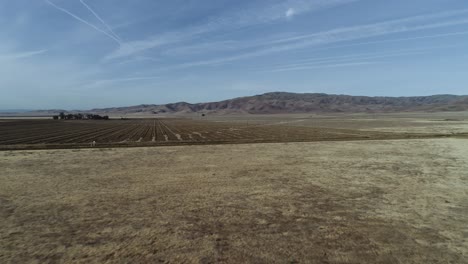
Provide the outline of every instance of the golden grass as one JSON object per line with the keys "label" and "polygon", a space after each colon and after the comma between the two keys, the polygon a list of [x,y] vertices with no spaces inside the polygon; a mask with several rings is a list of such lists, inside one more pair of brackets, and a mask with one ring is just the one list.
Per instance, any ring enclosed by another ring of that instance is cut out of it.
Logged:
{"label": "golden grass", "polygon": [[0,263],[48,262],[79,263],[288,263],[466,263],[468,252],[466,221],[468,214],[467,200],[468,141],[461,139],[261,144],[115,149],[56,150],[0,152]]}

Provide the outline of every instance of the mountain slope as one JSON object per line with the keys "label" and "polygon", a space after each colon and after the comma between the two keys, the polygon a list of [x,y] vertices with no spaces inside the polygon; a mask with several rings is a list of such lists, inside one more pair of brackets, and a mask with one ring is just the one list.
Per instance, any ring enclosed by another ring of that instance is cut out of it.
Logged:
{"label": "mountain slope", "polygon": [[142,105],[126,107],[109,108],[101,109],[91,109],[92,112],[112,114],[131,114],[135,113],[150,114],[174,114],[193,113],[197,112],[204,113],[231,114],[238,113],[261,114],[294,113],[302,113],[315,112],[320,113],[343,112],[389,112],[412,111],[463,111],[468,110],[468,96],[444,95],[423,96],[411,97],[376,97],[322,94],[316,93],[309,93],[303,94],[280,92],[274,92],[253,96],[236,98],[217,102],[202,103],[192,104],[183,102],[161,105]]}

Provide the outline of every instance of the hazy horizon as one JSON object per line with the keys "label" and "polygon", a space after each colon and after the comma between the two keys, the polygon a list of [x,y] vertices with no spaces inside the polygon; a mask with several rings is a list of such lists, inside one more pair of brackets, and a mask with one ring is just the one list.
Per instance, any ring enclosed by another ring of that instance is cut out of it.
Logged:
{"label": "hazy horizon", "polygon": [[369,0],[301,0],[207,1],[183,0],[161,1],[141,0],[132,2],[108,0],[20,0],[14,1],[0,0],[0,95],[0,109],[86,109],[151,104],[162,104],[183,101],[194,103],[215,101],[276,91],[303,93],[321,93],[372,96],[424,96],[438,94],[467,94],[468,80],[468,29],[468,2],[464,0],[373,1]]}

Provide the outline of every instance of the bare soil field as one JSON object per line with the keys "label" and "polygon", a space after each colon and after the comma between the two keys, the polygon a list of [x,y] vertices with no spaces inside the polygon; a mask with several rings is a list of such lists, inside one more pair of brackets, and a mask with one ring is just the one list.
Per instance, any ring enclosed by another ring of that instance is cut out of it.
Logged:
{"label": "bare soil field", "polygon": [[366,131],[433,134],[436,133],[446,134],[461,133],[468,133],[468,112],[447,112],[425,113],[410,113],[384,113],[372,114],[366,113],[348,114],[344,113],[338,114],[296,114],[262,115],[242,115],[220,116],[208,116],[206,119],[217,122],[233,122],[243,124],[297,126],[334,129],[348,129]]}
{"label": "bare soil field", "polygon": [[468,263],[468,141],[464,139],[398,140],[189,146],[174,146],[154,148],[73,149],[0,152],[0,263]]}
{"label": "bare soil field", "polygon": [[405,115],[401,116],[347,115],[329,116],[279,115],[270,116],[218,116],[208,117],[141,119],[99,121],[95,120],[43,120],[39,119],[21,120],[0,120],[0,150],[63,148],[77,148],[90,147],[92,142],[97,142],[96,147],[118,147],[205,144],[288,142],[328,141],[333,140],[360,140],[430,138],[452,136],[466,136],[468,132],[468,122],[460,116],[433,120]]}

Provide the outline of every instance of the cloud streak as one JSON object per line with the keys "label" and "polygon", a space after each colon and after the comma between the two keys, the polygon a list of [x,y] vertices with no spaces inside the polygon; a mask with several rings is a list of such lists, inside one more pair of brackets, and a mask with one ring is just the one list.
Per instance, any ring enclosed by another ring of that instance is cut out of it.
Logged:
{"label": "cloud streak", "polygon": [[399,42],[415,40],[429,39],[456,36],[468,35],[468,31],[458,31],[460,32],[456,32],[439,34],[428,35],[415,37],[401,38],[372,41],[362,42],[349,44],[333,46],[329,47],[325,47],[317,49],[315,50],[324,50],[340,48],[347,47],[359,46],[377,44],[382,44],[386,43]]}
{"label": "cloud streak", "polygon": [[45,0],[45,2],[53,7],[58,10],[70,16],[80,22],[86,25],[103,34],[108,37],[114,41],[118,44],[121,45],[122,43],[119,39],[105,31],[101,29],[89,22],[74,14],[68,10],[61,7],[55,4],[49,0]]}
{"label": "cloud streak", "polygon": [[231,30],[236,30],[250,27],[250,26],[270,23],[278,21],[285,20],[285,14],[289,9],[294,10],[294,15],[304,14],[303,13],[315,11],[359,1],[361,0],[320,0],[316,1],[300,0],[290,0],[283,3],[274,5],[268,8],[256,9],[250,9],[239,11],[233,14],[214,18],[201,25],[195,26],[178,31],[164,33],[156,36],[152,36],[146,39],[131,41],[123,43],[118,49],[105,57],[105,60],[113,60],[131,56],[135,54],[144,52],[149,50],[168,45],[179,44],[185,42],[202,35],[207,34],[215,35],[216,32],[221,31],[225,32]]}
{"label": "cloud streak", "polygon": [[[468,13],[468,9],[451,11],[434,14],[422,15],[387,21],[365,25],[361,25],[349,27],[344,27],[326,31],[296,36],[288,38],[278,39],[271,43],[284,43],[319,37],[327,35],[350,33],[356,34],[364,33],[376,35],[392,33],[392,31],[399,32],[411,31],[430,28],[454,25],[454,21],[435,23],[431,23],[424,25],[414,26],[406,26],[410,23],[429,21],[433,19],[452,17]],[[465,21],[462,23],[466,23],[466,19],[459,19],[455,21]],[[413,29],[407,28],[412,27]]]}
{"label": "cloud streak", "polygon": [[122,41],[122,40],[113,30],[96,12],[87,4],[83,1],[85,0],[80,0],[81,4],[87,8],[99,21],[103,24],[112,35],[120,41]]}
{"label": "cloud streak", "polygon": [[[441,17],[443,18],[451,15],[467,13],[468,9],[454,12],[446,12],[433,15],[410,17],[408,18],[358,26],[340,28],[306,35],[266,42],[253,43],[252,47],[259,47],[256,51],[248,52],[236,55],[201,61],[184,63],[175,68],[182,68],[200,66],[217,65],[244,59],[249,59],[255,57],[268,55],[273,53],[284,52],[292,50],[301,49],[329,44],[356,40],[374,37],[432,29],[436,29],[451,26],[468,24],[468,19],[455,19],[439,22],[434,22],[425,24],[409,25],[406,23]],[[440,34],[432,36],[426,36],[425,38],[450,36],[465,33],[444,34]]]}
{"label": "cloud streak", "polygon": [[272,65],[267,69],[260,72],[279,72],[300,70],[309,69],[314,69],[319,68],[323,65],[336,64],[348,63],[352,63],[356,60],[360,61],[373,62],[377,59],[391,58],[398,57],[404,57],[408,56],[417,55],[428,54],[432,50],[440,49],[441,50],[445,50],[450,48],[463,46],[465,45],[455,44],[453,45],[428,47],[424,48],[408,49],[398,50],[389,52],[371,53],[359,54],[355,54],[340,56],[322,57],[299,60],[293,63],[276,65]]}
{"label": "cloud streak", "polygon": [[277,72],[292,71],[308,69],[314,69],[329,65],[331,62],[333,65],[338,64],[353,64],[356,59],[361,61],[363,60],[367,62],[376,62],[373,60],[377,59],[406,56],[413,55],[417,55],[426,53],[428,52],[421,51],[417,52],[406,52],[390,54],[380,54],[368,56],[356,55],[345,56],[341,57],[337,57],[326,59],[294,64],[282,65],[273,69],[265,70],[265,72]]}
{"label": "cloud streak", "polygon": [[285,68],[267,71],[265,72],[269,72],[273,73],[275,72],[296,71],[303,70],[322,69],[331,68],[344,67],[359,66],[377,64],[383,63],[384,62],[376,61],[362,61],[360,62],[340,63],[331,64],[317,65],[311,65],[301,66],[290,68]]}
{"label": "cloud streak", "polygon": [[132,82],[139,81],[154,80],[162,78],[159,76],[146,76],[144,77],[130,77],[126,78],[108,79],[96,80],[96,81],[83,85],[86,87],[93,87],[98,86],[103,84],[116,83]]}
{"label": "cloud streak", "polygon": [[43,54],[47,52],[47,50],[39,50],[35,51],[32,51],[16,53],[9,54],[5,55],[1,55],[0,53],[0,59],[3,60],[22,59],[31,57]]}

